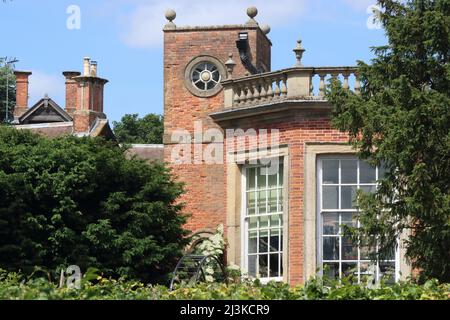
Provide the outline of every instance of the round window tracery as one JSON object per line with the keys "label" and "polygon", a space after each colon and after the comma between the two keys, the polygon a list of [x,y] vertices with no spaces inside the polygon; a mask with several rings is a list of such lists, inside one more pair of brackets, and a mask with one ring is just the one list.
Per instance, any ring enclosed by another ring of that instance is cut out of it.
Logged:
{"label": "round window tracery", "polygon": [[228,78],[225,67],[222,62],[213,56],[203,55],[195,58],[189,62],[185,69],[185,86],[192,94],[198,97],[210,97],[215,95],[222,90],[221,80]]}
{"label": "round window tracery", "polygon": [[217,66],[210,62],[201,62],[194,67],[192,71],[191,78],[193,85],[200,90],[207,91],[215,88],[219,83],[221,79],[221,76]]}

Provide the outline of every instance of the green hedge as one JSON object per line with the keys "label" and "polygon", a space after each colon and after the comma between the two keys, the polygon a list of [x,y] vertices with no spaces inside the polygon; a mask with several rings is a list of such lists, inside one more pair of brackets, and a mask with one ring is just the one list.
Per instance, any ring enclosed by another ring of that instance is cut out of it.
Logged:
{"label": "green hedge", "polygon": [[422,285],[411,282],[403,282],[393,285],[381,284],[375,287],[369,288],[359,285],[352,284],[347,281],[340,283],[333,281],[325,284],[319,279],[313,279],[303,286],[290,287],[289,285],[281,283],[270,283],[262,286],[258,281],[226,284],[208,283],[199,284],[193,287],[183,287],[170,292],[166,286],[147,286],[137,281],[116,280],[97,277],[94,284],[83,278],[80,290],[64,288],[60,289],[54,284],[42,278],[34,279],[27,279],[18,274],[2,272],[0,276],[0,300],[22,300],[26,299],[53,300],[69,299],[82,300],[176,300],[180,299],[187,300],[271,300],[275,299],[292,300],[341,300],[346,299],[381,300],[407,300],[450,299],[450,284],[440,284],[435,280],[431,280]]}
{"label": "green hedge", "polygon": [[20,270],[26,274],[31,274],[37,266],[48,271],[57,279],[61,269],[71,265],[77,265],[83,270],[93,267],[101,269],[103,273],[116,278],[124,275],[147,282],[164,282],[166,274],[172,271],[188,242],[188,232],[183,229],[186,219],[178,200],[183,191],[182,185],[174,180],[168,168],[160,164],[149,165],[138,158],[128,159],[123,149],[113,143],[98,139],[65,136],[54,139],[46,139],[25,130],[17,130],[0,126],[0,267],[12,272]]}

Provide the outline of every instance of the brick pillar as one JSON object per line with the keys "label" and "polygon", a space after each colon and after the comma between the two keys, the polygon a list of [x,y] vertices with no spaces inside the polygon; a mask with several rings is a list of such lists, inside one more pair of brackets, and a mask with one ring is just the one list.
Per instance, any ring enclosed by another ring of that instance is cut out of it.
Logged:
{"label": "brick pillar", "polygon": [[16,119],[23,115],[28,109],[28,97],[29,77],[33,72],[21,71],[15,71],[14,73],[16,77],[16,105],[14,111],[14,115],[15,119]]}
{"label": "brick pillar", "polygon": [[77,99],[77,82],[73,79],[76,77],[81,75],[81,73],[80,72],[72,71],[64,71],[63,74],[66,80],[65,83],[65,108],[68,114],[72,116],[73,118],[73,115],[76,109]]}

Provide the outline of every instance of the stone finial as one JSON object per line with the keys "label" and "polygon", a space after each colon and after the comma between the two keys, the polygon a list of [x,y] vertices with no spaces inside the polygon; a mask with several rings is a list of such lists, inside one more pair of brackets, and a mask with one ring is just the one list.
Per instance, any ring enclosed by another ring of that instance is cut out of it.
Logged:
{"label": "stone finial", "polygon": [[296,61],[297,59],[296,66],[298,67],[302,66],[301,60],[302,60],[303,55],[306,50],[302,47],[302,40],[299,39],[297,42],[297,46],[293,50],[296,56]]}
{"label": "stone finial", "polygon": [[250,19],[247,21],[246,26],[258,26],[258,24],[256,20],[254,19],[257,15],[258,14],[258,10],[256,7],[252,6],[247,9],[247,15],[248,15]]}
{"label": "stone finial", "polygon": [[173,21],[176,17],[176,12],[172,9],[168,9],[165,13],[165,17],[169,22],[165,25],[164,29],[176,29],[176,26],[174,22]]}
{"label": "stone finial", "polygon": [[266,35],[270,33],[271,29],[269,25],[265,24],[267,25],[262,26],[261,28],[262,32]]}
{"label": "stone finial", "polygon": [[44,109],[48,109],[49,107],[49,101],[50,99],[48,93],[45,93],[44,98]]}
{"label": "stone finial", "polygon": [[228,74],[228,79],[231,79],[232,77],[233,72],[235,65],[236,67],[236,63],[233,59],[233,55],[231,52],[229,55],[229,59],[225,62],[225,66],[226,66]]}

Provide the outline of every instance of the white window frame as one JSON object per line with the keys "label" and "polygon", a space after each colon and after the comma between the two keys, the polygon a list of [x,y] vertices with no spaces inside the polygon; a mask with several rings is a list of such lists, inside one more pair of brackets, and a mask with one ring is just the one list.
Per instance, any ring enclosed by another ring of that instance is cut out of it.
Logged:
{"label": "white window frame", "polygon": [[[338,236],[339,240],[339,260],[323,260],[323,213],[358,213],[358,209],[322,209],[323,202],[322,185],[323,170],[322,166],[323,160],[360,160],[354,155],[319,155],[317,158],[317,170],[316,185],[317,201],[316,205],[317,211],[317,221],[316,228],[317,238],[316,242],[317,254],[317,265],[320,269],[320,274],[323,275],[323,263],[339,263],[339,273],[342,278],[342,263],[356,263],[358,270],[358,283],[361,279],[360,264],[368,262],[373,265],[372,261],[365,260],[361,260],[360,251],[358,247],[358,260],[342,260],[342,242],[341,223],[340,223]],[[400,259],[399,240],[397,240],[397,244],[394,256],[395,262],[395,270],[394,277],[396,283],[400,280]],[[375,184],[360,183],[360,161],[358,161],[357,168],[357,187],[364,186],[372,186]],[[345,184],[341,183],[341,165],[339,165],[339,179],[338,184],[326,184],[331,186],[353,186],[356,184]],[[380,272],[379,265],[381,261],[377,261],[375,270],[376,272],[375,278],[377,282],[380,280]],[[338,187],[338,207],[341,208],[341,188]],[[377,166],[376,171],[376,182],[379,178],[379,169]],[[341,216],[339,216],[339,222],[341,222]],[[388,260],[387,261],[392,262],[392,260]]]}
{"label": "white window frame", "polygon": [[[281,188],[283,194],[282,205],[283,209],[281,212],[266,214],[255,214],[254,216],[262,217],[266,216],[270,217],[276,215],[280,215],[281,217],[282,224],[278,229],[281,233],[279,236],[279,247],[281,250],[277,252],[268,252],[268,268],[270,268],[270,254],[280,254],[278,264],[281,272],[278,277],[259,277],[258,279],[263,283],[267,283],[271,281],[282,282],[285,278],[285,274],[287,271],[285,267],[286,254],[285,241],[287,236],[285,233],[285,215],[286,209],[285,205],[286,191],[285,185],[287,182],[284,175],[286,170],[284,158],[280,156],[280,165],[283,166],[283,185],[279,186],[280,175],[277,176],[277,188],[268,189],[268,179],[266,179],[266,187],[263,191],[268,191]],[[249,220],[247,214],[247,181],[248,169],[253,168],[264,167],[264,165],[244,165],[242,168],[242,194],[241,229],[241,268],[248,278],[254,278],[248,274],[248,262]],[[256,242],[258,247],[256,256],[260,255],[259,252],[259,241]],[[280,202],[279,196],[277,191],[277,203]],[[255,183],[255,192],[257,192],[257,180]],[[268,230],[269,233],[272,228],[268,227],[263,229]],[[257,201],[255,201],[255,211],[257,207]],[[258,260],[255,267],[259,268]],[[268,197],[266,197],[266,209],[267,205]],[[256,228],[259,235],[259,227]],[[271,246],[269,242],[267,246]]]}

